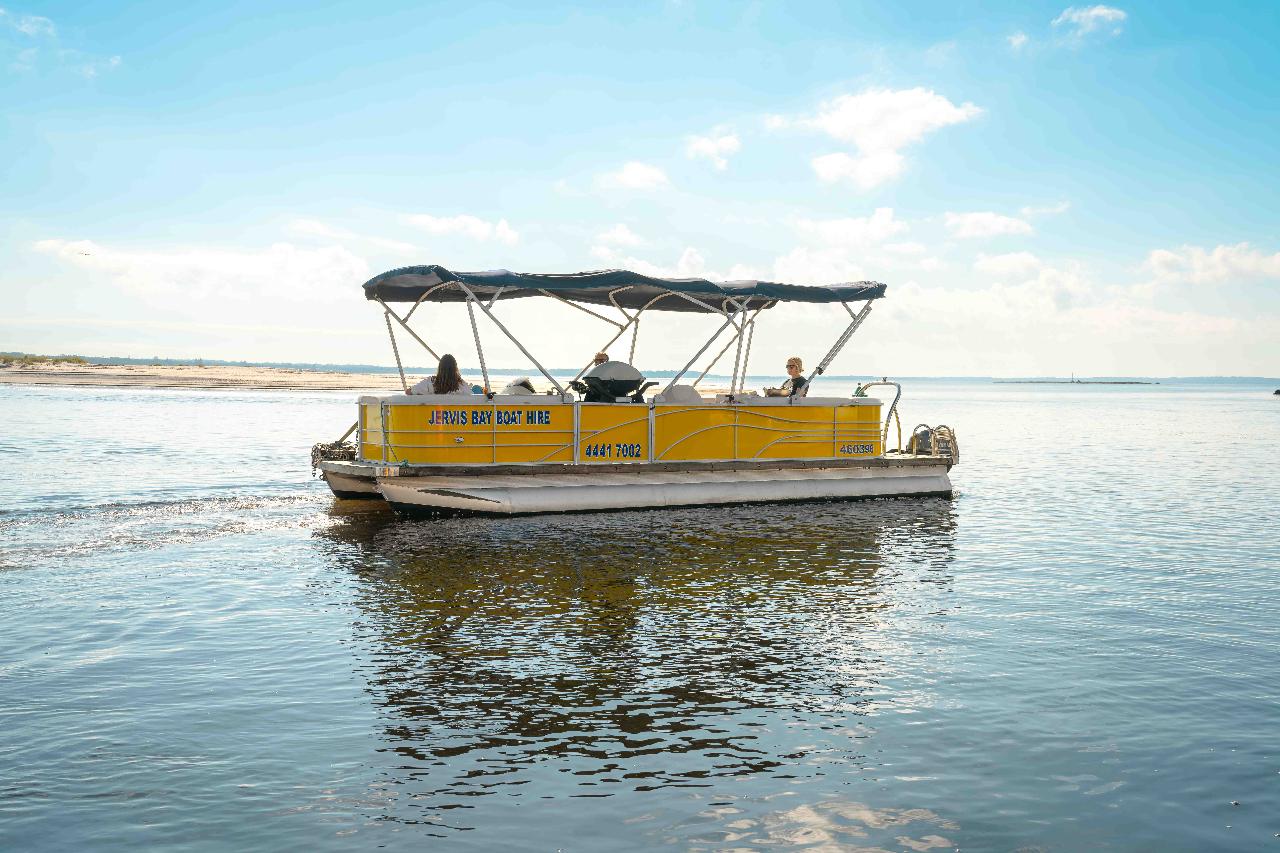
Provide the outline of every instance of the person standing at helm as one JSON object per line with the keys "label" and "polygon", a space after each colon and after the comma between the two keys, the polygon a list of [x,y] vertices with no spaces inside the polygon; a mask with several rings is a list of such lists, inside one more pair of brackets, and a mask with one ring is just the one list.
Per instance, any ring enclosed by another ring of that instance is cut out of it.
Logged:
{"label": "person standing at helm", "polygon": [[802,375],[803,363],[800,357],[794,356],[786,361],[786,371],[789,378],[785,380],[779,389],[766,389],[766,396],[791,397],[805,397],[808,380]]}

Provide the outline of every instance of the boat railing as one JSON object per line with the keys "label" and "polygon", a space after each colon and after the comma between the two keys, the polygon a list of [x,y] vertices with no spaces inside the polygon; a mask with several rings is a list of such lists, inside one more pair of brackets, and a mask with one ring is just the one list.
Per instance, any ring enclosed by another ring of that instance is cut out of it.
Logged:
{"label": "boat railing", "polygon": [[865,396],[866,390],[873,387],[895,387],[895,396],[885,416],[881,439],[886,447],[891,419],[897,426],[897,451],[902,452],[902,431],[897,409],[902,393],[901,383],[882,378],[882,380],[860,384],[855,392],[855,396]]}

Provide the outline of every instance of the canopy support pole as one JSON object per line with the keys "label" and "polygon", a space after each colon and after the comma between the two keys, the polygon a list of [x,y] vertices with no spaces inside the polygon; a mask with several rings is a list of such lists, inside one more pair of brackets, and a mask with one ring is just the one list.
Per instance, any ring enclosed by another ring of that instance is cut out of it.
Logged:
{"label": "canopy support pole", "polygon": [[683,376],[689,369],[697,359],[699,359],[724,330],[734,324],[732,315],[725,314],[726,320],[719,329],[715,332],[689,361],[673,378],[664,389],[662,393],[667,393]]}
{"label": "canopy support pole", "polygon": [[744,334],[747,328],[746,321],[747,309],[745,303],[738,313],[738,318],[736,339],[737,345],[733,372],[729,391],[730,397],[736,394],[740,378],[739,373],[741,361]]}
{"label": "canopy support pole", "polygon": [[860,311],[855,314],[849,307],[847,303],[842,302],[841,305],[852,318],[851,322],[829,351],[814,369],[812,378],[816,378],[824,373],[831,362],[844,347],[872,310],[873,300],[868,300]]}
{"label": "canopy support pole", "polygon": [[468,290],[467,308],[473,333],[477,354],[480,362],[484,383],[485,395],[491,394],[491,389],[489,377],[479,335],[473,307],[473,303],[476,301],[474,296]]}
{"label": "canopy support pole", "polygon": [[[623,326],[619,322],[576,303],[566,299],[553,292],[540,288],[538,292],[550,297],[610,324],[619,327]],[[625,312],[622,313],[626,316]]]}
{"label": "canopy support pole", "polygon": [[[736,338],[731,338],[702,372],[691,384],[695,387],[705,378],[725,354],[730,346],[734,344]],[[755,320],[763,309],[774,303],[767,303],[754,311],[752,315],[751,319],[747,321],[753,330]]]}
{"label": "canopy support pole", "polygon": [[628,362],[634,365],[636,347],[640,325],[638,317],[637,317],[634,324],[632,340],[630,348]]}
{"label": "canopy support pole", "polygon": [[393,318],[439,363],[440,357],[408,324],[407,321],[408,317],[402,319],[393,311],[382,300],[378,298],[377,302],[384,308],[385,312]]}
{"label": "canopy support pole", "polygon": [[[484,305],[466,285],[458,282],[459,286],[468,294],[468,309],[470,313],[473,301],[509,340],[514,343],[517,347],[552,384],[563,397],[565,389],[529,352],[524,346],[496,317],[489,308]],[[476,336],[477,345],[479,349],[479,337],[473,312],[470,319]],[[486,370],[485,377],[487,391],[488,381],[488,375]],[[482,370],[485,370],[483,356],[481,356]]]}
{"label": "canopy support pole", "polygon": [[[629,317],[627,323],[620,325],[616,334],[599,350],[604,351],[621,337],[632,324],[638,324],[641,316],[648,308],[663,299],[675,294],[668,292],[655,297],[639,309],[633,316]],[[571,383],[580,379],[589,370],[593,367],[593,361],[590,361],[574,376]],[[610,321],[615,325],[619,325],[614,321]]]}
{"label": "canopy support pole", "polygon": [[401,359],[391,323],[388,310],[384,315],[384,318],[392,347],[403,390],[406,395],[409,393],[409,388],[402,364]]}
{"label": "canopy support pole", "polygon": [[745,379],[748,372],[748,366],[752,347],[756,316],[759,312],[758,309],[756,313],[748,322],[748,333],[742,368],[742,373],[738,388],[735,394],[741,393],[745,384]]}
{"label": "canopy support pole", "polygon": [[[444,283],[432,287],[424,291],[418,298],[410,308],[403,319],[407,323],[419,306],[424,303],[431,294],[448,285]],[[380,298],[376,300],[384,305],[385,308],[385,303]]]}

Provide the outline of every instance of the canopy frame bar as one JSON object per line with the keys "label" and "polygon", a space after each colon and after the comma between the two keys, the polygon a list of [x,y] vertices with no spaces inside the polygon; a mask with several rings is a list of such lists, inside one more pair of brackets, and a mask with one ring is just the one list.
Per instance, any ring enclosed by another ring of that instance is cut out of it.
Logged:
{"label": "canopy frame bar", "polygon": [[[440,289],[446,287],[449,283],[442,283],[426,290],[414,303],[406,314],[404,319],[406,323],[408,320],[418,308],[431,294]],[[385,302],[379,297],[377,301],[385,306]]]}
{"label": "canopy frame bar", "polygon": [[849,325],[839,337],[825,356],[814,369],[811,380],[823,374],[831,362],[844,347],[852,336],[864,321],[871,311],[874,300],[868,300],[860,310],[855,314],[845,301],[840,303],[852,319]]}
{"label": "canopy frame bar", "polygon": [[388,308],[384,313],[384,319],[392,347],[403,391],[407,395],[409,392],[409,388],[401,360],[394,332],[388,315],[390,312]]}
{"label": "canopy frame bar", "polygon": [[[737,341],[737,336],[730,338],[716,356],[710,361],[702,372],[691,384],[695,387],[707,376],[728,350]],[[762,311],[777,303],[772,301],[757,308],[746,323],[752,333],[755,321]],[[744,380],[745,378],[745,364],[744,366]],[[748,355],[750,347],[748,342]]]}
{"label": "canopy frame bar", "polygon": [[[479,300],[471,289],[460,281],[456,284],[467,294],[469,307],[474,302],[510,341],[515,344],[525,357],[529,359],[544,377],[548,379],[562,397],[566,393],[564,388],[505,326],[483,302]],[[488,374],[485,370],[486,391],[492,394],[492,389],[488,387]],[[475,327],[474,315],[472,316],[473,330]],[[479,344],[479,337],[476,331],[477,347]],[[484,363],[482,358],[482,370],[484,370]]]}
{"label": "canopy frame bar", "polygon": [[[624,334],[627,328],[634,324],[638,324],[643,312],[661,300],[673,295],[673,292],[666,292],[656,296],[640,308],[626,323],[621,325],[615,334],[599,351],[605,351]],[[577,381],[593,366],[594,358],[574,376],[570,383]]]}
{"label": "canopy frame bar", "polygon": [[403,319],[392,310],[380,298],[377,301],[391,317],[413,337],[438,363],[440,361],[440,357],[408,324],[408,315]]}
{"label": "canopy frame bar", "polygon": [[[629,285],[609,290],[607,299],[626,319],[620,322],[549,290],[537,288],[537,292],[569,305],[615,327],[615,333],[601,348],[605,352],[630,328],[632,332],[629,358],[634,361],[641,316],[660,301],[674,296],[723,317],[724,321],[682,369],[667,384],[662,393],[670,391],[727,328],[733,327],[735,332],[692,384],[696,387],[725,355],[730,347],[736,345],[734,364],[729,391],[732,399],[744,389],[753,344],[755,324],[762,311],[777,304],[782,300],[765,298],[752,312],[751,303],[755,296],[739,298],[727,295],[717,303],[677,290],[664,290],[631,313],[617,302],[617,295],[635,286]],[[558,391],[563,398],[566,388],[546,369],[493,313],[493,306],[508,288],[505,284],[497,288],[486,302],[459,278],[429,287],[418,298],[402,318],[380,297],[373,298],[382,308],[402,384],[407,394],[407,382],[391,322],[392,318],[439,363],[441,356],[407,323],[413,314],[430,295],[442,289],[454,287],[463,292],[487,394],[493,394],[474,309],[478,307]],[[874,303],[875,296],[866,300],[856,313],[845,300],[839,303],[850,317],[850,322],[811,373],[813,379],[823,375],[870,313]],[[568,384],[580,379],[592,366],[593,361],[581,369]]]}
{"label": "canopy frame bar", "polygon": [[466,304],[475,343],[477,353],[480,363],[484,384],[484,389],[486,396],[493,394],[486,363],[484,356],[473,306],[478,301],[472,296],[468,299]]}
{"label": "canopy frame bar", "polygon": [[672,379],[666,386],[663,391],[664,394],[669,392],[679,381],[690,368],[706,351],[725,329],[735,324],[732,315],[726,315],[725,322],[712,335],[676,375]]}
{"label": "canopy frame bar", "polygon": [[559,301],[576,309],[617,327],[621,328],[622,324],[617,321],[587,308],[577,303],[567,299],[553,292],[543,289],[539,289],[538,292]]}

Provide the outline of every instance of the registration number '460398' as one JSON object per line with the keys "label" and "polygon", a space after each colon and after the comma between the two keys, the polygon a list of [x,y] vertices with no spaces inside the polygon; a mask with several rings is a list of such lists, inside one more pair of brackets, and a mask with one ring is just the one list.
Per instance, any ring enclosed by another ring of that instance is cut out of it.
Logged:
{"label": "registration number '460398'", "polygon": [[870,454],[874,452],[873,444],[861,443],[859,444],[842,444],[839,448],[839,454],[844,455]]}

